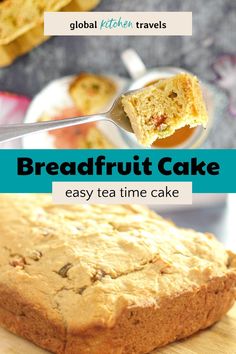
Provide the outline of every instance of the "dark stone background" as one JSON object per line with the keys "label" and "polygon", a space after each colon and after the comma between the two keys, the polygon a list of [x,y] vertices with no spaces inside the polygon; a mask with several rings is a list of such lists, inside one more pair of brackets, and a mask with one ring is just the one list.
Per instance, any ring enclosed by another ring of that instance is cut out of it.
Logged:
{"label": "dark stone background", "polygon": [[[124,49],[132,47],[139,53],[148,67],[163,66],[173,66],[182,67],[190,70],[205,80],[213,81],[216,77],[211,65],[221,53],[235,53],[236,47],[235,29],[236,25],[236,1],[227,0],[104,0],[96,10],[105,11],[156,11],[176,11],[181,10],[193,12],[193,37],[66,37],[55,37],[26,55],[20,58],[11,66],[0,70],[0,90],[7,90],[24,94],[32,97],[53,79],[66,75],[76,73],[82,70],[89,70],[100,73],[105,72],[116,73],[124,76],[128,75],[119,56]],[[229,148],[236,147],[236,119],[225,112],[214,126],[209,138],[204,147],[210,147]]]}

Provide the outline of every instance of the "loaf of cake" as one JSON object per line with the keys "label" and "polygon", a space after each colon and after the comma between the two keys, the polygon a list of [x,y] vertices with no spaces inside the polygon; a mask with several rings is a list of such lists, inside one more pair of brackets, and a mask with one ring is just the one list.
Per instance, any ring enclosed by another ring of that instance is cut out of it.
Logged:
{"label": "loaf of cake", "polygon": [[71,96],[78,110],[88,115],[92,114],[101,113],[101,110],[104,111],[104,107],[109,104],[114,97],[116,92],[116,86],[114,82],[110,78],[103,76],[90,73],[82,73],[76,77],[71,84],[69,90]]}
{"label": "loaf of cake", "polygon": [[187,125],[194,128],[198,125],[207,126],[208,118],[207,112],[200,86],[196,77],[186,73],[181,73],[170,78],[162,79],[152,85],[144,88],[136,92],[128,94],[123,96],[122,103],[125,111],[131,123],[134,132],[141,145],[150,146],[157,139],[165,138],[171,135],[177,130]]}
{"label": "loaf of cake", "polygon": [[236,268],[235,255],[224,250],[223,246],[211,235],[177,227],[151,211],[143,207],[131,205],[121,206],[89,205],[53,205],[49,195],[0,195],[0,324],[8,330],[33,342],[39,346],[57,354],[143,354],[174,341],[188,336],[215,323],[231,308],[235,301],[236,279]]}

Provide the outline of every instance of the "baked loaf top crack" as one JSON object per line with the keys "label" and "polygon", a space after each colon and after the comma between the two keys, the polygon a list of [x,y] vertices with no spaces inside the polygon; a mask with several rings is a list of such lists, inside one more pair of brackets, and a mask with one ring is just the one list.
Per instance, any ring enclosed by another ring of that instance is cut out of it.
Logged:
{"label": "baked loaf top crack", "polygon": [[158,307],[159,301],[164,297],[169,297],[199,288],[212,279],[236,270],[230,266],[230,255],[212,235],[179,228],[146,208],[138,206],[121,206],[85,205],[69,206],[53,205],[49,195],[7,195],[0,197],[0,288],[4,287],[13,290],[28,303],[32,303],[46,313],[49,319],[53,319],[59,313],[67,329],[82,332],[94,326],[111,328],[124,309],[134,306],[151,306]]}

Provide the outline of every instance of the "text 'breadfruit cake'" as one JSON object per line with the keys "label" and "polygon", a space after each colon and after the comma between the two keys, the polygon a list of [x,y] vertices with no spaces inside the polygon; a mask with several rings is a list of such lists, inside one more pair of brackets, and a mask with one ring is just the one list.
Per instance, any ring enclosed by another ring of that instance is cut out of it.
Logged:
{"label": "text 'breadfruit cake'", "polygon": [[156,348],[192,334],[215,323],[231,308],[235,300],[236,278],[236,264],[234,255],[224,250],[223,246],[211,235],[177,227],[148,209],[132,205],[75,205],[65,206],[52,204],[50,195],[0,195],[0,324],[12,332],[28,339],[41,347],[58,354],[133,354],[148,353]]}
{"label": "text 'breadfruit cake'", "polygon": [[171,135],[177,130],[187,125],[194,128],[198,125],[207,126],[208,119],[208,115],[199,83],[196,77],[186,73],[182,73],[166,79],[162,79],[150,86],[144,88],[136,92],[123,96],[122,103],[125,111],[130,120],[134,132],[138,140],[142,145],[149,146],[157,139],[165,138]]}

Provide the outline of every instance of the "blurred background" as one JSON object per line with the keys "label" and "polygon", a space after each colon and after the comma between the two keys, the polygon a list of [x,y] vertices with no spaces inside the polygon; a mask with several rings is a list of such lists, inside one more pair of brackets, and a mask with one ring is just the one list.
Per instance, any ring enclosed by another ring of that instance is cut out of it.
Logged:
{"label": "blurred background", "polygon": [[[175,222],[178,226],[195,229],[201,232],[209,232],[214,234],[221,242],[225,244],[227,248],[236,252],[236,220],[235,216],[236,204],[236,194],[228,194],[228,196],[218,195],[218,200],[216,200],[211,203],[205,201],[201,206],[194,204],[188,208],[179,206],[174,209],[165,210],[160,212],[161,215]],[[205,195],[206,199],[210,200],[211,195]]]}

